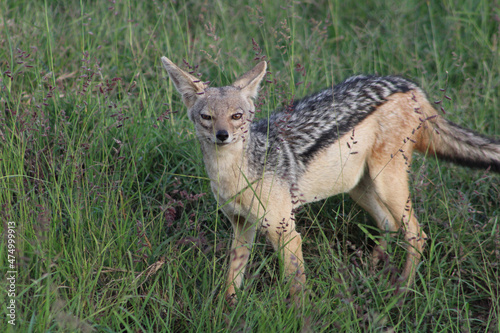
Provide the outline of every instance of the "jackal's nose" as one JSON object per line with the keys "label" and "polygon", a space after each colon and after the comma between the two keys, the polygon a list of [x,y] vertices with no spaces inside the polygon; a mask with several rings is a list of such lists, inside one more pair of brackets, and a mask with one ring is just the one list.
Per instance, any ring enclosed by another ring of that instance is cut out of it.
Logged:
{"label": "jackal's nose", "polygon": [[227,131],[225,130],[220,130],[216,132],[216,137],[219,141],[223,142],[228,139],[229,135]]}

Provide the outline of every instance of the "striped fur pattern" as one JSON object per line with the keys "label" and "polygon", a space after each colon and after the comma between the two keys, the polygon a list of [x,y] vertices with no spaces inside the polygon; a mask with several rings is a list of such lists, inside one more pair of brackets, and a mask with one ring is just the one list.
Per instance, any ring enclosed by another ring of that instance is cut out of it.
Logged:
{"label": "striped fur pattern", "polygon": [[248,152],[252,158],[248,160],[257,174],[261,174],[265,170],[275,173],[281,178],[288,178],[291,182],[296,182],[314,156],[325,148],[334,143],[342,136],[350,131],[380,105],[385,102],[387,97],[395,93],[408,91],[417,88],[416,84],[406,79],[396,76],[389,76],[383,77],[359,75],[349,78],[332,88],[328,88],[295,102],[289,112],[284,111],[276,112],[267,119],[263,119],[253,124],[250,133],[250,143]]}

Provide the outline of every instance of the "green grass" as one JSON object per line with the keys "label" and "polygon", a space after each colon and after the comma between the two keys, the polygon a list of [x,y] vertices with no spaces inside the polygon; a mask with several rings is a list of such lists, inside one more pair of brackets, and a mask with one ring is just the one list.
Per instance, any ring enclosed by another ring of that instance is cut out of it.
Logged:
{"label": "green grass", "polygon": [[[162,332],[212,331],[277,332],[383,331],[391,328],[398,332],[500,332],[500,176],[416,157],[411,178],[413,199],[418,218],[430,236],[412,293],[402,295],[396,280],[402,264],[402,237],[391,240],[390,254],[378,272],[371,273],[367,263],[374,232],[370,218],[345,195],[307,206],[299,216],[298,230],[302,233],[311,300],[301,308],[291,307],[276,256],[262,237],[258,239],[237,307],[229,311],[222,296],[231,232],[229,222],[222,216],[211,193],[195,135],[180,100],[159,64],[162,54],[181,65],[184,59],[216,87],[229,83],[265,56],[271,68],[259,100],[263,116],[293,97],[298,98],[357,73],[402,74],[426,88],[431,100],[442,100],[448,119],[498,139],[500,131],[500,7],[493,1],[372,1],[368,3],[336,1],[299,2],[193,1],[3,1],[0,6],[0,219],[2,223],[0,266],[3,277],[9,269],[9,239],[15,239],[16,297],[0,292],[0,331],[5,332]],[[16,301],[15,326],[10,325],[7,306],[12,299]],[[15,238],[9,238],[9,222],[15,222]],[[10,287],[5,277],[1,279],[2,291]]]}

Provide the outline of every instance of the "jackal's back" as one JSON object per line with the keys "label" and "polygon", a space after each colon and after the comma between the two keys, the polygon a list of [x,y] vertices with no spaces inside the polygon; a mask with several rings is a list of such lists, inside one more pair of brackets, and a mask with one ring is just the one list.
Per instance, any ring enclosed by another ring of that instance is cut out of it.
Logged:
{"label": "jackal's back", "polygon": [[255,123],[252,128],[252,143],[250,152],[252,156],[253,167],[259,173],[265,169],[277,173],[281,178],[285,177],[293,182],[304,172],[309,162],[314,158],[316,154],[335,142],[340,137],[351,130],[378,107],[385,102],[387,97],[395,93],[404,92],[418,88],[416,84],[406,79],[396,76],[388,76],[384,77],[359,75],[351,77],[332,88],[328,88],[297,101],[289,109],[285,109],[273,114],[267,119],[263,119]]}

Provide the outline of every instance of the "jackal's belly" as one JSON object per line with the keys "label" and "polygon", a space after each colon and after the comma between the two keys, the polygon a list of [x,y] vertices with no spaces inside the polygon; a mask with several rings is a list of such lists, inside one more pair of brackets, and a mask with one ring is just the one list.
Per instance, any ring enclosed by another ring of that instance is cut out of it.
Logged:
{"label": "jackal's belly", "polygon": [[320,152],[308,163],[306,171],[300,178],[298,182],[299,193],[306,202],[310,202],[320,200],[341,193],[348,192],[356,186],[366,170],[366,162],[371,153],[372,146],[375,140],[374,128],[377,124],[373,116],[369,116],[352,131],[346,134],[338,140]]}

